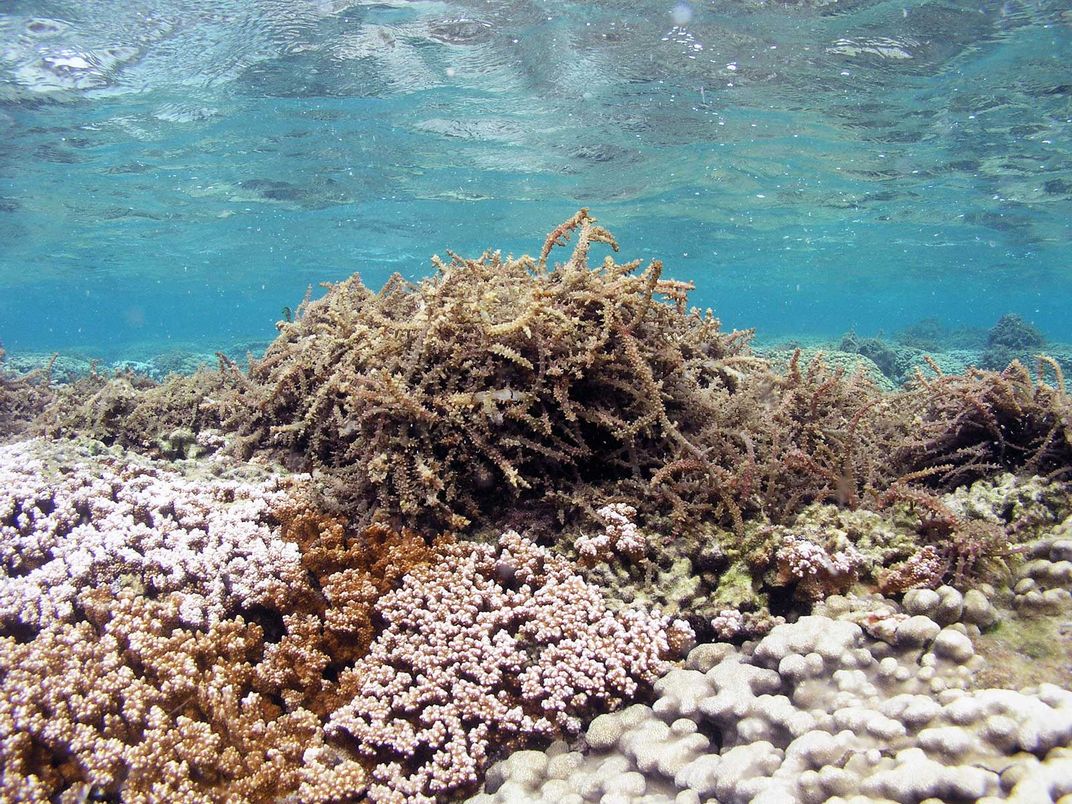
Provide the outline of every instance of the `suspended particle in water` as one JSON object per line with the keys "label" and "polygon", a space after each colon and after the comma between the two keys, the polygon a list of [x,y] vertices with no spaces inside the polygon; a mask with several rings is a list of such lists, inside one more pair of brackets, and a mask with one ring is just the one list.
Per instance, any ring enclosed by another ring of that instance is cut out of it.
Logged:
{"label": "suspended particle in water", "polygon": [[686,2],[680,2],[675,5],[671,11],[671,16],[674,24],[678,26],[685,26],[692,20],[694,12],[692,6]]}

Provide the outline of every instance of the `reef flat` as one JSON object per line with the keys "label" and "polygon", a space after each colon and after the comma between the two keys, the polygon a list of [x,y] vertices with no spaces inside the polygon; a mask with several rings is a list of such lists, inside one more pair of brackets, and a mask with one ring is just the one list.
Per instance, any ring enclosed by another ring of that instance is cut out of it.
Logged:
{"label": "reef flat", "polygon": [[1072,411],[1061,358],[1028,352],[1037,344],[1017,321],[1004,321],[990,345],[1003,364],[960,368],[921,353],[880,370],[873,344],[845,343],[839,351],[755,349],[752,331],[724,331],[713,312],[689,308],[690,283],[664,278],[661,262],[616,261],[616,239],[583,209],[549,233],[536,257],[450,255],[421,283],[394,277],[375,292],[354,275],[286,316],[263,356],[160,377],[133,370],[61,374],[56,364],[0,376],[0,798],[15,800],[452,802],[479,792],[476,801],[620,801],[1053,800],[1072,793],[1069,615],[1072,610]]}

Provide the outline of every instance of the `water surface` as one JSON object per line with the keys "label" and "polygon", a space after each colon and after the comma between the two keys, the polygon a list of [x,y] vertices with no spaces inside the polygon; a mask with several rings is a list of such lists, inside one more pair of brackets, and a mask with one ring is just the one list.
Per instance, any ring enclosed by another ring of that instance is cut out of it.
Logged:
{"label": "water surface", "polygon": [[536,251],[549,227],[586,205],[617,235],[627,257],[663,257],[668,275],[696,280],[695,303],[711,306],[729,326],[755,326],[766,337],[890,333],[929,316],[955,326],[990,327],[1002,313],[1017,312],[1053,338],[1072,341],[1070,244],[1072,230],[1072,13],[1063,2],[753,2],[413,2],[138,0],[124,3],[0,2],[0,339],[10,352],[61,350],[111,357],[174,346],[209,349],[269,339],[284,306],[295,306],[308,285],[358,272],[374,287],[396,270],[412,278],[428,274],[432,252]]}

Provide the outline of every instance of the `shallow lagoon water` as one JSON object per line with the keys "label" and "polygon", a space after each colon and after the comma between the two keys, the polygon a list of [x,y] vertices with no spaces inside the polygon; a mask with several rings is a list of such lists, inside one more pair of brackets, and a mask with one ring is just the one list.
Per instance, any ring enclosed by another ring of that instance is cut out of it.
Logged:
{"label": "shallow lagoon water", "polygon": [[1072,18],[1062,2],[722,2],[716,3],[322,2],[135,2],[107,8],[68,2],[9,2],[0,9],[0,333],[8,353],[67,351],[113,359],[179,347],[202,351],[270,340],[284,307],[297,305],[308,286],[358,272],[374,288],[396,271],[412,278],[430,274],[429,256],[451,250],[473,256],[490,247],[532,252],[550,227],[585,205],[640,257],[661,257],[670,276],[696,281],[693,303],[711,307],[731,327],[757,327],[761,338],[887,334],[934,316],[951,327],[989,328],[1003,313],[1016,312],[1055,340],[1072,340],[1066,309],[1072,288],[1066,253],[1072,229],[1072,94],[1066,66],[1072,53]]}

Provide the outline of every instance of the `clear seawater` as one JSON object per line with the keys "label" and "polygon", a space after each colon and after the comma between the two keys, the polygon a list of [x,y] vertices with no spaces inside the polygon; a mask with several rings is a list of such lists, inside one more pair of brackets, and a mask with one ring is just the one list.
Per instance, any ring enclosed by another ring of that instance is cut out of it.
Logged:
{"label": "clear seawater", "polygon": [[1017,312],[1055,340],[1072,341],[1072,9],[1067,0],[718,2],[506,0],[348,2],[344,0],[128,0],[122,3],[0,0],[0,340],[11,353],[56,350],[110,358],[177,348],[210,350],[271,339],[283,308],[298,304],[307,286],[358,272],[375,287],[396,271],[413,278],[429,274],[431,253],[538,250],[548,229],[584,205],[619,237],[625,257],[663,258],[668,276],[696,281],[693,302],[712,307],[728,327],[756,327],[763,337],[875,335],[936,316],[949,327],[990,327],[1002,313]]}

